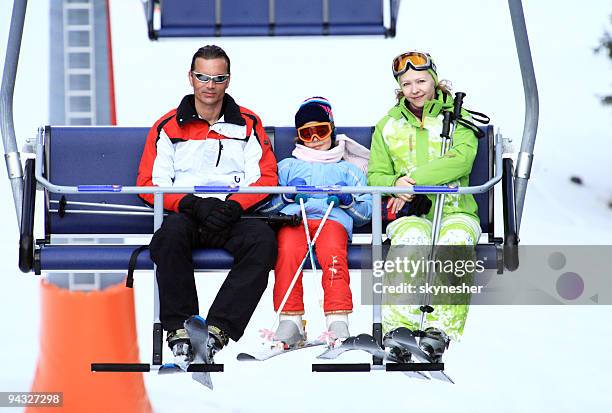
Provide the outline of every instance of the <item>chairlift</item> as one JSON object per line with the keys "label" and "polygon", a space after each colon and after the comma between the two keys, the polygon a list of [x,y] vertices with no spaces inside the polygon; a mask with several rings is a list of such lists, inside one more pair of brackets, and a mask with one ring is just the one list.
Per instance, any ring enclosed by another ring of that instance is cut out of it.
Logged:
{"label": "chairlift", "polygon": [[[164,38],[207,37],[285,36],[358,35],[395,37],[400,0],[312,0],[188,0],[174,1],[146,0],[144,4],[149,37],[152,41]],[[385,19],[384,5],[388,3],[388,19]]]}
{"label": "chairlift", "polygon": [[[12,114],[12,100],[27,0],[15,0],[13,10],[1,91],[0,124],[7,168],[20,230],[19,268],[25,272],[126,270],[134,245],[82,245],[53,243],[54,236],[71,234],[138,235],[150,235],[162,225],[164,193],[232,192],[249,193],[296,193],[295,187],[221,188],[183,187],[134,187],[139,158],[149,128],[47,126],[38,130],[35,159],[28,159],[23,170],[15,135]],[[400,0],[390,0],[390,26],[384,26],[382,17],[383,1],[281,1],[267,0],[243,2],[234,0],[162,2],[150,0],[145,3],[150,38],[201,36],[246,36],[375,35],[394,36]],[[488,239],[477,246],[478,257],[487,257],[488,268],[498,272],[513,271],[518,267],[519,230],[527,186],[532,166],[539,111],[537,88],[521,0],[508,0],[525,94],[526,108],[523,136],[516,168],[510,158],[503,158],[503,138],[489,126],[483,128],[469,187],[455,188],[458,194],[474,194],[478,204],[482,230]],[[361,269],[365,263],[378,259],[382,243],[381,196],[385,193],[415,193],[394,187],[369,187],[352,190],[341,188],[340,192],[371,192],[373,196],[372,225],[364,230],[371,235],[371,254],[364,258],[363,245],[350,245],[348,257],[350,269]],[[154,310],[153,341],[153,358],[151,363],[91,365],[94,371],[154,371],[162,365],[162,331],[159,319],[159,303],[156,299]],[[233,260],[225,250],[205,249],[194,252],[195,271],[228,270]],[[371,364],[313,365],[313,371],[416,370],[415,366],[384,364],[381,358],[374,357]],[[278,161],[290,155],[293,127],[271,127],[266,130],[273,142]],[[504,226],[503,237],[497,237],[494,226],[493,187],[502,180]],[[372,334],[378,345],[382,344],[381,296],[374,294]],[[338,133],[346,133],[368,147],[373,128],[356,127],[338,127]],[[45,216],[45,238],[35,241],[33,233],[35,215],[41,213]],[[154,209],[144,209],[136,194],[151,193],[155,195]],[[136,270],[152,270],[153,265],[146,252],[135,261]],[[43,188],[46,201],[44,211],[35,211],[36,188]],[[437,194],[447,191],[447,187],[414,188],[422,193]],[[319,188],[320,192],[329,193],[329,188]],[[221,365],[207,370],[221,371]],[[228,8],[236,13],[223,13]],[[442,371],[444,364],[435,366]]]}

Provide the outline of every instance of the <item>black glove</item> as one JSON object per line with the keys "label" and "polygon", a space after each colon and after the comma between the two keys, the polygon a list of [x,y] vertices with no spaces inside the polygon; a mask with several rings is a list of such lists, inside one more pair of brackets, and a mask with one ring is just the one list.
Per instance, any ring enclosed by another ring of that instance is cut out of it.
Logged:
{"label": "black glove", "polygon": [[431,200],[427,196],[423,194],[416,194],[411,202],[407,203],[397,216],[401,216],[400,213],[407,207],[406,216],[413,215],[420,216],[426,214],[430,211],[432,204]]}
{"label": "black glove", "polygon": [[203,223],[203,228],[208,231],[219,232],[229,229],[229,227],[239,220],[243,212],[242,208],[238,202],[231,200],[227,200],[217,205],[212,209]]}
{"label": "black glove", "polygon": [[229,239],[230,234],[229,230],[224,231],[220,232],[211,232],[200,226],[198,229],[200,241],[203,247],[214,248],[222,248]]}
{"label": "black glove", "polygon": [[215,198],[202,198],[192,194],[188,194],[180,200],[178,208],[179,212],[185,213],[196,219],[199,223],[203,223],[213,209],[220,204],[224,204],[222,200]]}
{"label": "black glove", "polygon": [[432,203],[426,195],[420,194],[416,194],[411,202],[406,202],[402,208],[395,214],[392,213],[390,209],[386,208],[389,198],[383,198],[381,202],[382,216],[382,221],[385,223],[390,222],[401,217],[414,215],[419,216],[426,214],[431,210]]}

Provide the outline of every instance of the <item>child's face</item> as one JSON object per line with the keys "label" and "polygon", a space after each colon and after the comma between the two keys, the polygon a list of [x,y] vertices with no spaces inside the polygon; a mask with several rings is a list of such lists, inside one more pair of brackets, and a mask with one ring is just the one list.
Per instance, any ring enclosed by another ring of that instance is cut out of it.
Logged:
{"label": "child's face", "polygon": [[[308,133],[308,136],[312,139],[309,141],[305,141],[299,136],[305,146],[312,149],[324,151],[330,149],[332,143],[331,136],[331,124],[327,123],[327,127],[328,132],[324,135],[320,136],[314,132],[316,128],[312,128],[312,134]],[[321,125],[321,122],[308,122],[299,129],[307,128],[312,125]]]}
{"label": "child's face", "polygon": [[314,149],[324,151],[330,149],[331,145],[331,136],[328,137],[328,138],[323,141],[319,141],[315,138],[316,139],[311,142],[304,142],[304,145],[312,149]]}

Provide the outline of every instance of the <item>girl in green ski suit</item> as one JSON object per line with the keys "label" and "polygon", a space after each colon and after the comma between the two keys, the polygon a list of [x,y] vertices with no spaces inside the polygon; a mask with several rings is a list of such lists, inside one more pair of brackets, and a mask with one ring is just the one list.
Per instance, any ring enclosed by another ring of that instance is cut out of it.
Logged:
{"label": "girl in green ski suit", "polygon": [[[371,153],[368,169],[368,184],[372,186],[389,186],[434,185],[469,186],[469,177],[477,149],[477,139],[472,131],[457,123],[453,139],[453,146],[441,157],[442,110],[453,108],[453,100],[444,85],[439,85],[435,66],[429,55],[421,52],[409,52],[396,57],[393,64],[394,75],[400,86],[397,96],[398,101],[377,124],[372,138]],[[474,246],[478,242],[481,232],[476,203],[472,195],[446,194],[444,204],[438,245]],[[427,215],[403,217],[392,222],[386,229],[392,245],[430,246],[431,242],[434,207]],[[467,316],[468,305],[434,305],[434,311],[427,314],[424,327],[432,327],[443,330],[450,338],[457,340],[462,334]],[[418,305],[383,305],[383,329],[388,331],[396,327],[404,326],[412,330],[419,329],[421,313]],[[415,196],[408,194],[397,194],[391,203],[393,209],[398,209]],[[410,275],[402,274],[405,282],[410,283]],[[430,200],[435,203],[435,195],[429,195]],[[464,112],[462,116],[466,118],[468,114]],[[463,303],[468,302],[464,296]]]}

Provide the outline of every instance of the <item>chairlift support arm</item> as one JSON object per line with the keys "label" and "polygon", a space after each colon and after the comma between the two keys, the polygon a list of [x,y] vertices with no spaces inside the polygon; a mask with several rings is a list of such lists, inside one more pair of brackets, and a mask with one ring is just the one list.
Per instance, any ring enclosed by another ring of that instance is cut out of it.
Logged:
{"label": "chairlift support arm", "polygon": [[11,185],[18,226],[21,222],[23,191],[23,172],[15,134],[13,115],[13,98],[19,57],[27,4],[27,0],[14,0],[11,20],[0,94],[0,133],[2,137],[5,155],[5,159],[8,175]]}
{"label": "chairlift support arm", "polygon": [[516,232],[519,233],[525,197],[533,160],[533,152],[537,131],[539,115],[539,101],[537,85],[522,4],[521,0],[509,0],[509,6],[517,52],[522,76],[525,98],[525,117],[521,148],[518,156],[515,174],[515,194],[517,215],[516,220]]}

